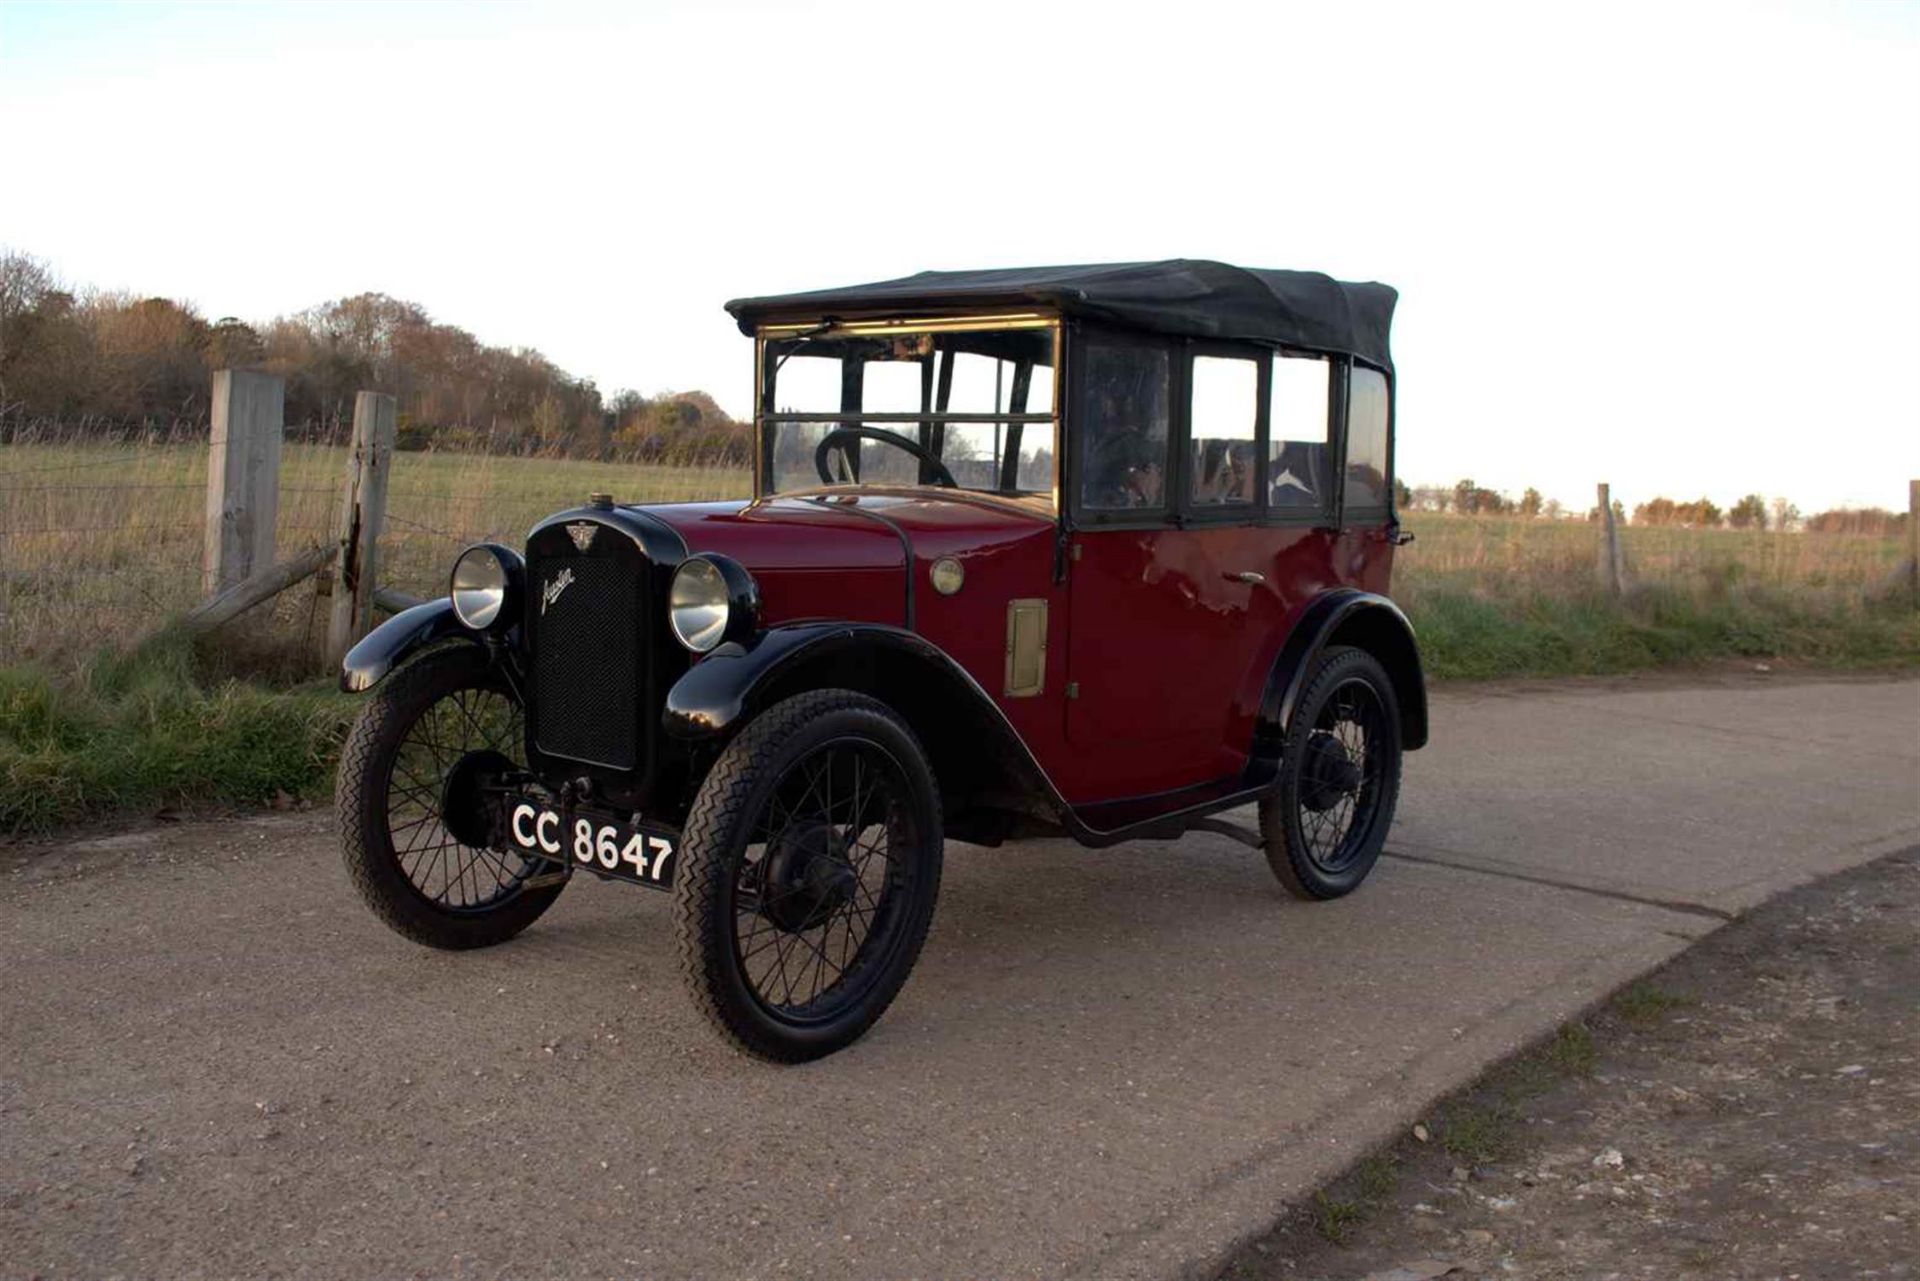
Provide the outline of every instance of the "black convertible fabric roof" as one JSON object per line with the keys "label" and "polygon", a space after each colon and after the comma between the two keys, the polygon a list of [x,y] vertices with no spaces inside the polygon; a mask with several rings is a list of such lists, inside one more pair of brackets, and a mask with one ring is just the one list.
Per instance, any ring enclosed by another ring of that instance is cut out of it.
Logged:
{"label": "black convertible fabric roof", "polygon": [[1322,273],[1238,267],[1208,260],[1175,259],[1155,262],[958,271],[929,271],[893,280],[828,290],[732,300],[726,307],[746,334],[765,321],[809,319],[854,312],[921,312],[956,307],[1043,307],[1158,332],[1187,336],[1262,341],[1351,355],[1390,370],[1389,330],[1397,293],[1384,284],[1340,282]]}

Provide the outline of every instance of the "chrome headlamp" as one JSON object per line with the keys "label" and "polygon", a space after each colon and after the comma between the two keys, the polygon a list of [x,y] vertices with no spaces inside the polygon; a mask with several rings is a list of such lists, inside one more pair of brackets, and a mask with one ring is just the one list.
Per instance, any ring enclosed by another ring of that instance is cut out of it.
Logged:
{"label": "chrome headlamp", "polygon": [[707,654],[725,641],[748,637],[758,626],[759,601],[757,587],[749,571],[730,558],[716,553],[702,553],[685,559],[676,571],[669,590],[668,617],[674,636],[694,654]]}
{"label": "chrome headlamp", "polygon": [[463,626],[476,631],[504,630],[517,620],[524,578],[524,562],[516,552],[499,544],[481,543],[468,548],[457,558],[453,569],[449,592],[456,617]]}

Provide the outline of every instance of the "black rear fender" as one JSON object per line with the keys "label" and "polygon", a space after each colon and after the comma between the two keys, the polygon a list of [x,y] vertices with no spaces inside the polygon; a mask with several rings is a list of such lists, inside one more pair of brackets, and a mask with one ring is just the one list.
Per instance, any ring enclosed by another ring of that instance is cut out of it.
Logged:
{"label": "black rear fender", "polygon": [[1412,627],[1401,609],[1385,597],[1352,589],[1338,589],[1316,598],[1304,611],[1287,638],[1271,672],[1262,701],[1254,747],[1255,756],[1277,757],[1301,690],[1317,658],[1328,646],[1349,646],[1365,650],[1381,663],[1392,681],[1401,716],[1402,744],[1406,750],[1419,749],[1428,741],[1428,712],[1424,676]]}

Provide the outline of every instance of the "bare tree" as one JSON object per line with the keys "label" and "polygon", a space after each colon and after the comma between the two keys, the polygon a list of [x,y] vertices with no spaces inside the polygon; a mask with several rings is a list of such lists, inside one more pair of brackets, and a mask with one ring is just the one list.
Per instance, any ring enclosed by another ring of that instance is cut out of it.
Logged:
{"label": "bare tree", "polygon": [[11,368],[26,340],[26,331],[33,315],[56,286],[44,263],[26,254],[11,250],[0,250],[0,413],[11,407],[10,384]]}

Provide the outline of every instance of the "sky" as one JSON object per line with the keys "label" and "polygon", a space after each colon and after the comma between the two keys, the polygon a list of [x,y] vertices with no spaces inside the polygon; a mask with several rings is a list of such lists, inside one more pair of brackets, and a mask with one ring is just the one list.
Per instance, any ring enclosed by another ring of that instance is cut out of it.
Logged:
{"label": "sky", "polygon": [[720,307],[731,297],[879,280],[916,270],[1195,257],[1385,281],[1402,291],[1394,332],[1401,479],[1541,491],[1584,509],[1600,480],[1623,499],[1786,495],[1808,511],[1841,504],[1901,507],[1920,468],[1920,2],[1684,4],[998,4],[590,4],[56,5],[0,0],[0,245],[38,255],[70,282],[189,299],[208,316],[260,320],[368,289],[407,299],[493,343],[533,347],[606,391],[705,388],[737,415],[748,410],[752,349]]}

